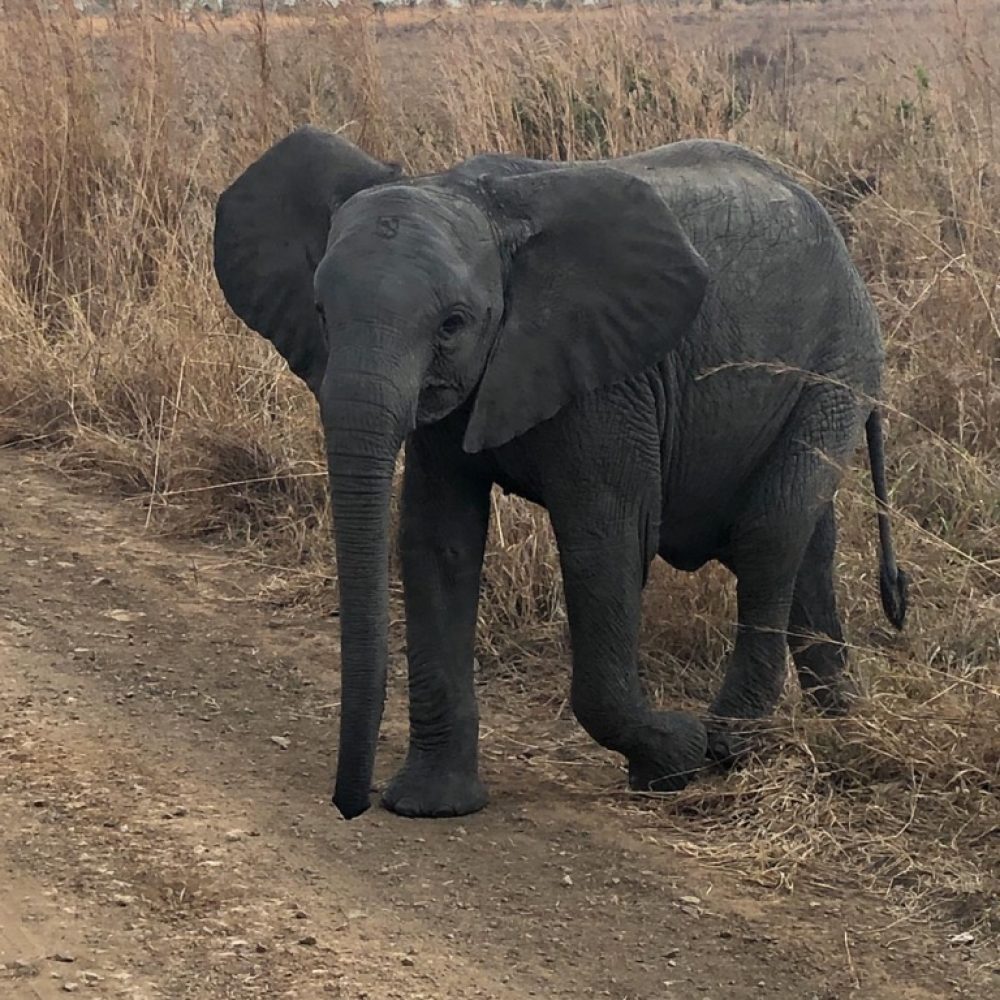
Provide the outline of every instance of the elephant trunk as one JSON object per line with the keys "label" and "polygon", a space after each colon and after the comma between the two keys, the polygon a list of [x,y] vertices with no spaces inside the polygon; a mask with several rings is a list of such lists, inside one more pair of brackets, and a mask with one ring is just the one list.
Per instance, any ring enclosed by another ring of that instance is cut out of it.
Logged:
{"label": "elephant trunk", "polygon": [[329,377],[323,389],[323,408],[340,593],[342,686],[338,765],[333,803],[347,820],[369,809],[376,744],[384,706],[387,666],[389,526],[391,494],[395,460],[407,432],[412,428],[414,408],[378,373],[363,374],[353,373]]}

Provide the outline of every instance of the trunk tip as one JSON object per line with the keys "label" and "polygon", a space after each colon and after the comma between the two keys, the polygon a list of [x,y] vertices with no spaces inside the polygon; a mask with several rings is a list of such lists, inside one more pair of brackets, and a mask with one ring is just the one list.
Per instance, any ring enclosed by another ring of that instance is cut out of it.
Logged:
{"label": "trunk tip", "polygon": [[345,820],[351,820],[361,815],[370,808],[370,797],[368,793],[358,794],[354,792],[345,793],[337,790],[332,797],[332,802]]}

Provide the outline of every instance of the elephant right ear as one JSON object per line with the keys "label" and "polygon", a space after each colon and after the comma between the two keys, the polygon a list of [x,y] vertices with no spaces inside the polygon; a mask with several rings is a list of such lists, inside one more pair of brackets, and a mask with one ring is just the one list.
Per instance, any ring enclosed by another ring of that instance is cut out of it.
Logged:
{"label": "elephant right ear", "polygon": [[214,238],[214,270],[229,307],[251,328],[272,342],[294,373],[317,394],[325,372],[327,349],[314,302],[313,275],[325,252],[332,216],[343,203],[360,190],[395,179],[402,173],[400,167],[378,162],[341,137],[306,125],[275,144],[250,166],[221,194],[216,207]]}

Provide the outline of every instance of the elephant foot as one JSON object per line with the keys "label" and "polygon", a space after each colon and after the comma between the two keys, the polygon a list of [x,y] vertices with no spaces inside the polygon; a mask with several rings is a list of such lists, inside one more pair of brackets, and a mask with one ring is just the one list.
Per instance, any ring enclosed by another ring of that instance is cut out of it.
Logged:
{"label": "elephant foot", "polygon": [[716,720],[708,727],[707,756],[710,761],[726,770],[733,768],[748,757],[757,746],[755,735],[743,728],[736,728],[735,724],[731,726]]}
{"label": "elephant foot", "polygon": [[803,689],[803,694],[806,699],[816,710],[821,716],[833,718],[845,716],[850,712],[858,697],[858,691],[853,681],[847,675],[842,675],[835,680],[827,684],[811,686]]}
{"label": "elephant foot", "polygon": [[640,748],[629,754],[629,785],[632,790],[662,792],[682,790],[703,766],[707,748],[707,734],[704,726],[694,717],[683,712],[654,713],[650,722],[646,723],[638,735]]}
{"label": "elephant foot", "polygon": [[710,761],[726,770],[731,769],[759,750],[762,742],[762,736],[769,723],[767,715],[752,717],[738,717],[716,707],[705,721],[708,737],[707,757]]}
{"label": "elephant foot", "polygon": [[382,804],[392,812],[405,817],[441,818],[462,816],[482,810],[488,801],[488,794],[485,786],[475,771],[456,769],[453,761],[444,762],[438,759],[415,762],[408,761],[392,780],[382,795]]}

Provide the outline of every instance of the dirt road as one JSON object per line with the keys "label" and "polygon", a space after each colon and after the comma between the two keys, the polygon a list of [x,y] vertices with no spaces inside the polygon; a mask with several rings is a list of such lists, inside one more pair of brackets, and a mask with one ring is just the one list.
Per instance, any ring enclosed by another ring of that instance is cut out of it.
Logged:
{"label": "dirt road", "polygon": [[[909,925],[877,898],[834,892],[771,893],[673,853],[663,833],[639,827],[602,790],[623,780],[610,758],[586,795],[539,771],[518,746],[541,745],[569,719],[548,723],[483,697],[485,773],[494,799],[485,813],[455,821],[406,821],[376,809],[348,824],[328,805],[338,697],[336,621],[272,611],[257,600],[261,579],[234,551],[158,540],[145,531],[137,507],[77,489],[24,453],[0,450],[0,996],[14,1000],[60,997],[67,991],[100,998],[396,998],[521,1000],[526,997],[699,998],[988,997],[990,980],[973,977],[944,925]],[[396,660],[379,765],[380,780],[396,765],[405,743],[404,683]]]}

